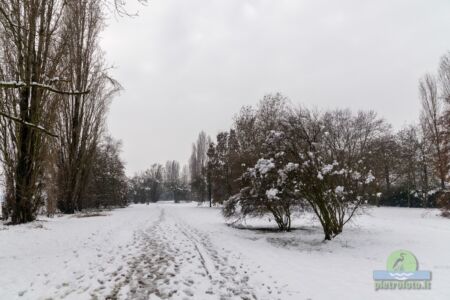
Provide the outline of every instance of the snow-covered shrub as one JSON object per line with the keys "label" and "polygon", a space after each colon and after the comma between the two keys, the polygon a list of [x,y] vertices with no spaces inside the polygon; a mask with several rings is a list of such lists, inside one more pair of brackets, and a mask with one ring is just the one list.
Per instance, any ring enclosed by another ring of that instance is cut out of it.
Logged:
{"label": "snow-covered shrub", "polygon": [[315,213],[323,228],[326,239],[330,239],[342,232],[344,226],[354,215],[363,203],[367,201],[370,195],[366,192],[367,188],[375,179],[370,170],[365,167],[363,162],[350,165],[342,161],[339,161],[325,155],[320,151],[310,152],[310,156],[304,159],[299,171],[299,183],[297,187],[300,195],[309,205]]}
{"label": "snow-covered shrub", "polygon": [[355,116],[348,111],[337,111],[326,113],[322,115],[301,109],[291,113],[286,122],[286,137],[284,141],[287,154],[299,167],[295,174],[295,195],[307,202],[319,220],[323,228],[326,239],[330,239],[342,232],[344,226],[354,215],[362,204],[366,202],[374,191],[370,187],[374,182],[375,178],[366,162],[366,156],[369,150],[367,146],[369,141],[377,134],[380,123],[373,113],[360,113]]}
{"label": "snow-covered shrub", "polygon": [[267,214],[271,214],[276,222],[280,230],[289,231],[291,227],[291,215],[293,210],[298,209],[300,202],[300,198],[296,189],[296,173],[299,167],[297,164],[287,161],[285,153],[279,142],[285,136],[280,132],[272,131],[268,138],[264,147],[264,152],[265,158],[260,158],[252,168],[248,168],[241,178],[243,188],[238,194],[230,198],[225,204],[223,212],[226,217],[239,216],[243,217],[248,216],[262,216]]}
{"label": "snow-covered shrub", "polygon": [[[240,153],[247,153],[246,149],[253,149],[249,166],[239,179],[241,186],[240,192],[227,200],[223,210],[225,217],[259,216],[272,214],[281,230],[289,230],[291,225],[291,214],[293,210],[308,208],[315,213],[323,228],[325,239],[330,239],[342,232],[344,226],[358,211],[362,204],[367,203],[369,199],[375,199],[379,191],[374,187],[376,179],[368,159],[373,141],[382,134],[385,127],[383,121],[377,118],[373,112],[360,112],[355,115],[348,110],[339,110],[322,113],[301,109],[284,108],[279,110],[269,109],[262,110],[270,112],[264,114],[265,118],[256,119],[265,126],[252,126],[253,136],[258,137],[255,143],[239,143]],[[277,105],[267,102],[267,109]]]}

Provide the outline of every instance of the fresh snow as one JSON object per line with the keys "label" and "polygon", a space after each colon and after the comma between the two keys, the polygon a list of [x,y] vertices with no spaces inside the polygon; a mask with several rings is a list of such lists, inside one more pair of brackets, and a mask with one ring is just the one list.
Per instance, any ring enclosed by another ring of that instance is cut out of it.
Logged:
{"label": "fresh snow", "polygon": [[278,198],[277,196],[279,192],[278,189],[274,188],[272,188],[268,190],[267,189],[266,194],[267,198],[271,200],[277,200]]}
{"label": "fresh snow", "polygon": [[338,194],[342,194],[344,191],[344,187],[342,186],[337,186],[335,189],[335,193]]}
{"label": "fresh snow", "polygon": [[[450,220],[440,217],[437,210],[397,208],[369,208],[364,215],[356,217],[343,233],[332,241],[324,242],[321,229],[310,215],[294,219],[295,230],[286,234],[274,231],[276,224],[271,218],[252,219],[238,225],[239,229],[226,225],[218,208],[198,207],[192,203],[180,204],[160,203],[149,205],[133,205],[127,208],[105,212],[105,216],[43,218],[30,224],[15,226],[0,226],[0,299],[194,299],[410,299],[450,299]],[[431,290],[413,291],[375,291],[371,271],[384,269],[388,255],[396,249],[410,250],[417,256],[421,270],[433,271]]]}
{"label": "fresh snow", "polygon": [[274,168],[275,168],[275,165],[272,160],[263,159],[259,159],[255,167],[262,175],[264,175]]}

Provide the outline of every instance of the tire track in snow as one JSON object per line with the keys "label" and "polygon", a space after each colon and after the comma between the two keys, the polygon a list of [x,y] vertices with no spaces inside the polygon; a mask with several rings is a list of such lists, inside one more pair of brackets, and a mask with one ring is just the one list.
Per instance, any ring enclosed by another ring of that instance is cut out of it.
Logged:
{"label": "tire track in snow", "polygon": [[185,237],[192,242],[201,259],[201,262],[209,277],[214,290],[218,290],[220,295],[220,299],[230,299],[238,297],[241,299],[257,299],[256,295],[253,293],[253,289],[248,285],[249,276],[247,275],[242,276],[236,271],[236,267],[229,265],[226,259],[219,256],[217,251],[212,246],[209,240],[206,236],[202,236],[194,229],[186,224],[177,223],[176,226]]}

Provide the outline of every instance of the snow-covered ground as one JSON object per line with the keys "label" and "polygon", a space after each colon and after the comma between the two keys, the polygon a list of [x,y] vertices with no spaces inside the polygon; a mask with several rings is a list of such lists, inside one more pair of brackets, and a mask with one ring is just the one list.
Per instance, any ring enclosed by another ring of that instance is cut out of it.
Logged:
{"label": "snow-covered ground", "polygon": [[[323,242],[322,230],[299,218],[295,222],[296,230],[287,234],[265,230],[236,229],[226,226],[218,208],[197,207],[193,204],[162,203],[150,205],[136,205],[108,212],[106,216],[80,218],[67,216],[41,220],[30,224],[12,227],[0,225],[0,299],[208,299],[431,299],[450,299],[450,220],[439,217],[436,210],[393,208],[374,208],[354,220],[341,236],[330,242]],[[387,256],[396,249],[410,250],[417,256],[421,270],[433,271],[431,290],[413,291],[375,291],[371,271],[385,269]],[[266,219],[248,221],[246,227],[270,227],[275,225]]]}

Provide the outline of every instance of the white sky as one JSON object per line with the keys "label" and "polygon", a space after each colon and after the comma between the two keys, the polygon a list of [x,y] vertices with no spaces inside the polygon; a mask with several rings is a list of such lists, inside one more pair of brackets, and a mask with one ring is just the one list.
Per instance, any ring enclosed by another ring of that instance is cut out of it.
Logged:
{"label": "white sky", "polygon": [[342,0],[338,1],[304,0],[151,0],[147,6],[130,5],[129,10],[139,9],[139,18],[110,18],[102,42],[108,63],[115,65],[113,76],[121,82],[125,89],[113,102],[108,121],[111,134],[116,138],[122,139],[124,144],[123,158],[126,162],[128,175],[148,167],[153,163],[174,159],[184,164],[189,157],[192,143],[202,129],[212,136],[230,127],[233,115],[244,105],[257,103],[265,93],[280,92],[295,102],[324,109],[339,107],[356,109],[373,109],[398,128],[417,119],[420,107],[417,87],[419,78],[426,72],[433,72],[437,67],[439,59],[450,47],[450,0]]}

